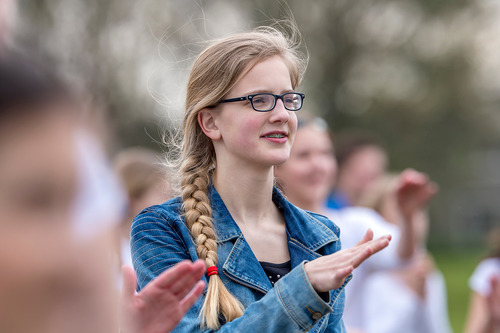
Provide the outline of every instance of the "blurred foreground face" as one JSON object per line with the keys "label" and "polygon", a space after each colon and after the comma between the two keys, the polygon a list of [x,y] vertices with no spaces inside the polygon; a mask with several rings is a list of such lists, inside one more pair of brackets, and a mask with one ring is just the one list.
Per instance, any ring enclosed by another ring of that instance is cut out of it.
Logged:
{"label": "blurred foreground face", "polygon": [[55,227],[67,226],[70,218],[73,201],[75,195],[76,175],[75,160],[73,154],[72,125],[68,117],[62,116],[62,111],[55,110],[35,114],[33,118],[28,119],[28,115],[2,125],[0,133],[0,227],[5,231],[15,228],[36,228],[43,225],[43,229]]}
{"label": "blurred foreground face", "polygon": [[73,231],[71,223],[77,180],[74,151],[74,136],[75,122],[69,117],[75,113],[65,112],[69,106],[61,103],[55,103],[43,111],[30,112],[25,110],[20,112],[14,111],[2,118],[0,125],[0,332],[105,332],[102,319],[97,315],[93,318],[88,315],[98,313],[100,300],[93,292],[102,292],[91,283],[90,275],[100,277],[93,257],[74,243]]}
{"label": "blurred foreground face", "polygon": [[[3,120],[0,126],[0,332],[25,332],[34,323],[40,324],[50,316],[50,308],[53,304],[46,300],[55,301],[55,297],[50,295],[64,284],[63,276],[69,262],[68,253],[60,249],[69,249],[69,221],[75,189],[74,159],[71,146],[71,135],[72,127],[68,117],[63,117],[60,109],[41,112],[19,112],[22,116],[12,115]],[[40,329],[45,329],[41,324]]]}
{"label": "blurred foreground face", "polygon": [[310,206],[318,206],[322,204],[326,197],[329,191],[337,169],[336,162],[333,153],[333,146],[330,138],[326,131],[311,125],[307,125],[298,129],[288,161],[277,168],[275,173],[284,189],[290,201],[302,208],[311,209]]}

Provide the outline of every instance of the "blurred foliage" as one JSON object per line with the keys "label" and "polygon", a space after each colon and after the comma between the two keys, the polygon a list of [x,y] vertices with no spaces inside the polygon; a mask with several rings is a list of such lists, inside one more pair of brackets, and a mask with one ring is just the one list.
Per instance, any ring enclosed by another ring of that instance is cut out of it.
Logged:
{"label": "blurred foliage", "polygon": [[454,248],[452,249],[440,246],[436,248],[429,249],[434,256],[436,266],[444,276],[447,290],[448,310],[450,322],[452,326],[453,332],[459,333],[464,331],[469,305],[469,301],[471,290],[467,288],[469,279],[480,260],[484,254],[484,249],[472,248]]}
{"label": "blurred foliage", "polygon": [[500,32],[500,6],[495,0],[372,0],[354,1],[342,0],[290,1],[240,0],[227,1],[93,0],[39,0],[19,2],[18,35],[23,44],[49,51],[60,61],[64,74],[77,83],[90,89],[104,105],[116,136],[116,148],[137,144],[155,146],[164,128],[178,123],[182,109],[185,84],[191,61],[206,40],[249,29],[293,14],[311,59],[302,89],[307,94],[306,109],[324,117],[335,133],[354,127],[371,131],[382,139],[390,155],[392,170],[410,167],[427,172],[442,188],[432,207],[433,225],[431,241],[479,241],[483,232],[470,226],[477,222],[483,231],[500,222],[499,205],[477,205],[485,198],[500,194],[500,173],[492,164],[499,145],[500,67],[500,42],[497,37]]}

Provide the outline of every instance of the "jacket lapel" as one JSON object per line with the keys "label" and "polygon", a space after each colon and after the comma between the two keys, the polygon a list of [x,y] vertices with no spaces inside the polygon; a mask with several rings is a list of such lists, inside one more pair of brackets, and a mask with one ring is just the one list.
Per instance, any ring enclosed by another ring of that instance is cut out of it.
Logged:
{"label": "jacket lapel", "polygon": [[236,240],[236,241],[232,249],[223,266],[224,273],[232,280],[266,294],[272,287],[271,283],[261,265],[255,256],[250,247],[242,235]]}
{"label": "jacket lapel", "polygon": [[259,291],[265,294],[272,288],[272,286],[263,269],[244,237],[241,231],[227,209],[221,198],[212,185],[210,192],[213,211],[212,214],[214,221],[214,226],[217,237],[218,246],[219,262],[222,263],[222,271],[228,278],[238,283]]}
{"label": "jacket lapel", "polygon": [[314,217],[315,215],[295,206],[285,199],[283,195],[275,188],[273,195],[273,200],[278,207],[283,212],[286,223],[289,251],[291,260],[292,268],[295,267],[305,260],[311,261],[321,256],[321,248],[333,242],[338,241],[337,235],[323,223]]}
{"label": "jacket lapel", "polygon": [[[217,235],[219,259],[222,264],[222,270],[228,278],[238,283],[259,291],[265,294],[272,288],[271,284],[262,267],[246,241],[241,231],[231,216],[224,203],[212,185],[210,192],[213,210],[214,227]],[[284,198],[278,190],[274,188],[273,201],[284,214],[287,231],[288,244],[292,268],[296,267],[305,260],[310,261],[322,256],[316,251],[325,245],[339,240],[337,235],[309,213],[294,206]]]}

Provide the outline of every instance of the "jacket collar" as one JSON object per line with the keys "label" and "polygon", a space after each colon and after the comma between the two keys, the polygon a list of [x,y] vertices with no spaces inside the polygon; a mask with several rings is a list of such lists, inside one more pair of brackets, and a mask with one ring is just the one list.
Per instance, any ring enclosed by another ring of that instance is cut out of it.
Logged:
{"label": "jacket collar", "polygon": [[[212,216],[214,220],[214,227],[217,237],[217,242],[221,244],[236,239],[232,248],[226,260],[223,264],[223,270],[231,279],[265,293],[269,291],[272,287],[263,269],[244,238],[240,229],[230,214],[215,188],[211,185],[209,192],[212,209]],[[301,209],[296,207],[284,198],[280,191],[273,188],[273,201],[283,213],[286,225],[289,251],[292,268],[297,266],[304,260],[313,260],[321,256],[315,251],[327,244],[338,240],[337,235],[311,214]],[[241,267],[248,268],[242,271]]]}
{"label": "jacket collar", "polygon": [[[286,224],[287,233],[290,240],[295,240],[311,251],[315,251],[319,248],[338,239],[337,235],[316,218],[310,213],[291,204],[277,188],[273,188],[273,201],[283,213]],[[227,209],[222,199],[214,187],[210,186],[209,193],[212,209],[212,215],[215,222],[214,226],[216,233],[218,242],[224,242],[241,236],[242,233]]]}

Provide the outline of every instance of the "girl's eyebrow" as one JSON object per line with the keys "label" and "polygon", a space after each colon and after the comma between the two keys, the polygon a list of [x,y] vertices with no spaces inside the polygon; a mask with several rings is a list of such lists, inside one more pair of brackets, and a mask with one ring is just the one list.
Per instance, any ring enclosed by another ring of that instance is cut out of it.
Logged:
{"label": "girl's eyebrow", "polygon": [[[255,89],[248,92],[247,92],[243,95],[240,96],[246,96],[254,94],[265,93],[269,93],[273,94],[273,93],[269,91],[272,89]],[[294,92],[295,91],[291,88],[287,89],[284,89],[277,95],[290,92]]]}

